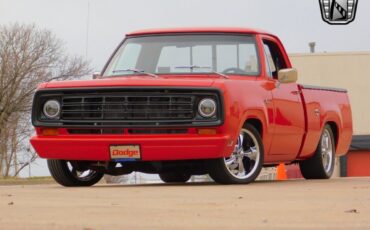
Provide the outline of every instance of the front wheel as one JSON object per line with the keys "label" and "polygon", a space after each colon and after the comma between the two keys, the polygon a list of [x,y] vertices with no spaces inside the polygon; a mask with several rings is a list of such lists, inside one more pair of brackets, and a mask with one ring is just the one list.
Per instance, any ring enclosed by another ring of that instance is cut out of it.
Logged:
{"label": "front wheel", "polygon": [[332,175],[334,170],[335,156],[335,149],[334,136],[331,128],[329,125],[325,125],[323,132],[316,150],[313,156],[306,160],[299,162],[300,169],[302,174],[304,178],[309,179],[329,179]]}
{"label": "front wheel", "polygon": [[60,160],[53,160],[49,159],[47,162],[49,170],[51,174],[55,181],[64,186],[70,187],[75,186],[91,186],[95,184],[102,178],[104,174],[88,168],[85,162]]}
{"label": "front wheel", "polygon": [[214,181],[218,183],[225,184],[246,184],[251,182],[255,180],[259,174],[262,168],[264,159],[264,149],[261,137],[258,131],[250,124],[246,124],[241,130],[238,137],[234,150],[229,157],[215,159],[209,161],[209,174]]}

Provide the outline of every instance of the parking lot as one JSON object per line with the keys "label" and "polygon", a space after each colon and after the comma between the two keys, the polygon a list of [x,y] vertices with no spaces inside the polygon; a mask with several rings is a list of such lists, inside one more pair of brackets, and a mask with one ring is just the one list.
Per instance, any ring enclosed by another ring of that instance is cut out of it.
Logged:
{"label": "parking lot", "polygon": [[310,229],[370,229],[370,178],[339,178],[328,180],[316,180],[260,181],[247,185],[232,185],[228,186],[211,183],[195,183],[183,185],[150,184],[136,185],[110,185],[100,184],[96,186],[87,188],[65,188],[56,184],[40,185],[22,185],[0,186],[0,229],[152,229],[245,229],[249,228],[266,229],[274,228],[287,229],[305,228]]}

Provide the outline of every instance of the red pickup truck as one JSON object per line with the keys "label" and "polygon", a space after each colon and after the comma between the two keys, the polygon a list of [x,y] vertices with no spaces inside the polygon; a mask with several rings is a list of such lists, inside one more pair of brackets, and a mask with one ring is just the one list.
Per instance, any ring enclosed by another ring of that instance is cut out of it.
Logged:
{"label": "red pickup truck", "polygon": [[352,125],[351,110],[346,90],[297,84],[297,72],[292,66],[281,42],[277,37],[267,32],[244,28],[192,28],[188,29],[168,29],[139,31],[128,34],[112,55],[99,76],[93,80],[52,82],[41,84],[34,97],[32,116],[32,122],[36,129],[36,134],[30,141],[40,157],[48,159],[49,170],[56,181],[65,186],[90,186],[99,181],[104,174],[117,175],[128,174],[134,171],[149,173],[157,173],[164,182],[187,182],[191,175],[209,174],[216,182],[227,184],[242,184],[254,181],[263,167],[274,166],[281,162],[299,164],[303,176],[308,179],[329,179],[333,173],[335,157],[347,153],[352,137]]}

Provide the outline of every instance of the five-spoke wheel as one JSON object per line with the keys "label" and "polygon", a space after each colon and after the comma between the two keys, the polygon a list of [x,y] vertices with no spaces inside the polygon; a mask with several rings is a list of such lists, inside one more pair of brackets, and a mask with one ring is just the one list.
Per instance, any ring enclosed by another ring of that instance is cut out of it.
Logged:
{"label": "five-spoke wheel", "polygon": [[60,184],[64,186],[90,186],[96,183],[102,178],[104,174],[100,172],[90,169],[86,165],[83,161],[77,161],[55,160],[47,160],[49,170],[53,178]]}
{"label": "five-spoke wheel", "polygon": [[209,166],[209,174],[216,182],[226,184],[238,183],[241,184],[249,183],[255,180],[259,174],[262,168],[263,162],[264,150],[262,142],[260,135],[256,129],[250,124],[246,124],[241,130],[237,139],[236,144],[234,150],[229,157],[211,160],[210,159]]}
{"label": "five-spoke wheel", "polygon": [[332,166],[333,156],[333,149],[332,138],[331,134],[328,129],[325,129],[321,139],[321,151],[323,167],[327,173],[330,172]]}
{"label": "five-spoke wheel", "polygon": [[335,153],[334,136],[331,128],[329,125],[325,125],[324,129],[322,133],[320,141],[314,154],[312,157],[299,163],[302,175],[307,179],[327,179],[331,177],[333,173],[334,169],[335,157]]}

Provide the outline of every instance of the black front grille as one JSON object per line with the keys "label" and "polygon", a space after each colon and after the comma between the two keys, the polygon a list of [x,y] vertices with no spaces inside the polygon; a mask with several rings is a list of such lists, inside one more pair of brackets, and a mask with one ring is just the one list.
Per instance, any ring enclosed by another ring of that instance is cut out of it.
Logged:
{"label": "black front grille", "polygon": [[[36,92],[34,99],[34,103],[32,113],[32,122],[35,127],[47,127],[88,128],[96,129],[105,128],[125,128],[132,127],[136,128],[181,127],[217,126],[223,123],[223,101],[222,96],[217,89],[205,88],[169,88],[147,87],[112,87],[108,88],[43,89]],[[212,118],[203,118],[198,112],[198,104],[204,98],[213,98],[217,103],[217,112]],[[47,118],[43,113],[43,106],[47,100],[56,100],[60,102],[61,106],[61,113],[59,117],[54,119]],[[93,133],[98,131],[83,131]]]}
{"label": "black front grille", "polygon": [[84,134],[124,134],[124,130],[122,129],[110,129],[107,128],[103,129],[67,129],[68,133],[71,134],[83,135]]}
{"label": "black front grille", "polygon": [[183,134],[188,133],[188,129],[128,129],[128,133],[131,134]]}
{"label": "black front grille", "polygon": [[66,120],[101,120],[105,121],[114,120],[179,120],[194,119],[194,96],[188,95],[165,95],[161,96],[143,95],[105,95],[99,96],[95,95],[87,96],[64,96],[62,99],[61,119]]}

